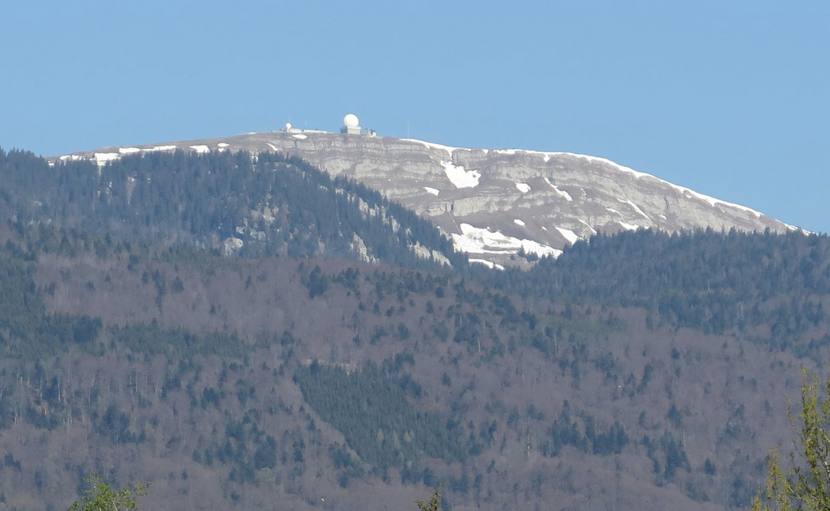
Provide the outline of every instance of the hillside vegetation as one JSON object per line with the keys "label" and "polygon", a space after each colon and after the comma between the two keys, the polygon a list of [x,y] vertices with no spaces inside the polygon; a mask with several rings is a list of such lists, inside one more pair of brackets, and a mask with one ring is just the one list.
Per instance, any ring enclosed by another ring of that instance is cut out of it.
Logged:
{"label": "hillside vegetation", "polygon": [[342,177],[333,178],[301,160],[269,152],[254,155],[247,152],[215,152],[207,154],[162,152],[122,157],[100,168],[88,160],[59,161],[52,167],[44,159],[23,151],[4,152],[0,147],[0,214],[24,222],[43,222],[74,228],[123,241],[153,241],[164,244],[184,243],[250,257],[262,255],[339,257],[355,260],[378,260],[406,267],[438,269],[443,262],[461,269],[467,258],[453,251],[451,243],[434,225],[355,181]]}
{"label": "hillside vegetation", "polygon": [[598,235],[567,248],[558,259],[544,258],[529,271],[479,272],[479,280],[496,288],[526,296],[537,296],[566,302],[618,307],[643,307],[653,316],[648,320],[677,328],[686,327],[714,334],[737,332],[774,350],[795,349],[800,356],[809,356],[822,363],[819,347],[830,343],[830,337],[814,338],[808,343],[801,342],[807,333],[827,320],[823,298],[830,294],[830,237],[796,231],[783,235],[737,232],[721,233],[710,230],[670,235],[649,229],[612,236]]}
{"label": "hillside vegetation", "polygon": [[[410,254],[414,238],[424,247],[442,247],[445,240],[408,212],[411,223],[375,222],[356,199],[346,201],[336,219],[352,218],[350,228],[321,218],[286,214],[272,234],[283,247],[270,252],[268,237],[228,256],[210,248],[211,235],[224,221],[195,232],[184,228],[186,204],[157,214],[152,202],[98,201],[95,211],[63,197],[84,179],[96,187],[116,173],[115,164],[100,170],[83,162],[42,169],[44,182],[60,182],[53,191],[36,191],[23,170],[9,171],[9,162],[39,160],[17,151],[4,156],[4,170],[18,177],[2,180],[0,200],[15,219],[0,225],[0,501],[8,509],[62,509],[79,497],[85,475],[96,471],[117,486],[135,481],[153,482],[145,506],[182,509],[403,509],[441,484],[444,508],[547,509],[553,501],[561,509],[723,509],[746,506],[763,478],[767,448],[790,440],[785,397],[797,395],[803,363],[816,370],[830,355],[827,317],[828,238],[819,236],[698,232],[672,236],[645,231],[591,239],[528,271],[481,271],[453,258],[453,269]],[[292,177],[267,199],[280,210],[314,211],[359,185],[343,183],[330,192]],[[222,173],[210,161],[251,163],[250,154],[175,155],[123,159],[125,165],[194,165]],[[364,263],[336,233],[356,233],[387,262]],[[291,254],[301,233],[314,233],[315,248]],[[270,174],[299,172],[302,163],[281,161]],[[293,204],[294,186],[321,190]],[[142,182],[163,181],[158,166]],[[233,200],[231,192],[212,202],[216,207]],[[26,192],[39,197],[26,211]],[[379,200],[378,207],[396,212],[397,206]],[[241,201],[250,194],[243,188],[233,193]]]}

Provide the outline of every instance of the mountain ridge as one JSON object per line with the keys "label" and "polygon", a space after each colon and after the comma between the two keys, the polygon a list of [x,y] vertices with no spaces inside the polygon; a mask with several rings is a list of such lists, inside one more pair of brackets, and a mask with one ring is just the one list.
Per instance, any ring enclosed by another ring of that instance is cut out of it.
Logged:
{"label": "mountain ridge", "polygon": [[0,173],[5,177],[0,186],[0,213],[14,220],[83,228],[101,235],[126,241],[151,239],[169,246],[183,243],[248,257],[264,254],[293,257],[318,256],[391,263],[407,267],[467,266],[466,256],[455,251],[450,240],[443,236],[434,224],[350,178],[328,174],[299,159],[281,153],[215,152],[210,154],[155,152],[142,156],[131,154],[98,167],[86,160],[62,162],[52,167],[32,154],[13,150],[7,154],[0,149]]}
{"label": "mountain ridge", "polygon": [[599,232],[612,233],[644,227],[673,232],[710,227],[717,230],[763,231],[784,232],[799,229],[750,208],[718,199],[599,157],[563,152],[544,152],[515,149],[480,149],[453,147],[419,140],[364,135],[279,131],[125,147],[113,146],[50,159],[92,159],[101,167],[123,155],[178,150],[201,152],[220,151],[282,152],[299,157],[332,174],[349,176],[436,223],[473,261],[493,266],[520,263],[522,254],[558,256],[564,247]]}

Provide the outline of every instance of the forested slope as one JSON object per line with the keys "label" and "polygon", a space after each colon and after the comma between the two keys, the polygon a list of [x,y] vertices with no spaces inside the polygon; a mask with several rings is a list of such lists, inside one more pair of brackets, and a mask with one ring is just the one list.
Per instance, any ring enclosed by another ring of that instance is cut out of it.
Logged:
{"label": "forested slope", "polygon": [[334,178],[300,160],[269,152],[254,155],[248,152],[176,153],[162,152],[122,157],[100,168],[88,160],[57,161],[52,167],[45,160],[25,151],[0,151],[0,215],[24,222],[39,222],[74,228],[123,241],[152,241],[164,244],[184,243],[250,257],[265,255],[338,257],[357,260],[375,260],[408,267],[437,269],[444,262],[460,268],[466,265],[466,257],[453,251],[451,242],[432,224],[353,180],[342,177]]}
{"label": "forested slope", "polygon": [[159,153],[125,158],[101,168],[82,161],[49,164],[25,152],[0,153],[0,211],[10,219],[0,225],[0,502],[10,509],[61,509],[78,496],[84,475],[95,470],[112,482],[153,481],[148,505],[181,509],[381,509],[403,507],[442,484],[446,507],[493,509],[548,508],[553,501],[562,509],[721,509],[744,506],[762,480],[767,447],[787,444],[786,397],[797,394],[801,364],[821,371],[829,356],[830,241],[824,236],[700,232],[672,235],[644,230],[577,243],[556,260],[542,259],[531,271],[492,271],[467,265],[433,226],[358,184],[330,177],[302,162],[272,155]]}
{"label": "forested slope", "polygon": [[596,235],[588,242],[577,242],[557,259],[545,258],[529,271],[475,272],[479,281],[504,291],[574,303],[618,307],[643,307],[650,313],[649,324],[661,322],[667,326],[692,328],[708,334],[738,333],[773,350],[793,349],[801,356],[810,356],[820,363],[822,355],[818,348],[830,343],[830,336],[814,337],[815,330],[826,321],[826,298],[830,292],[830,237],[815,234],[807,235],[799,231],[785,234],[701,231],[671,235],[650,229],[610,236]]}
{"label": "forested slope", "polygon": [[[77,496],[82,475],[95,469],[117,483],[145,479],[155,483],[147,504],[192,509],[277,507],[287,509],[382,509],[392,505],[404,507],[436,485],[443,484],[446,506],[476,506],[486,509],[545,507],[553,500],[571,509],[624,508],[720,509],[744,505],[762,479],[766,449],[790,436],[784,413],[785,397],[798,391],[798,366],[811,362],[792,350],[771,352],[738,330],[718,335],[651,322],[647,310],[513,296],[450,275],[336,261],[278,258],[236,259],[198,250],[109,241],[74,231],[16,224],[1,227],[4,289],[20,289],[0,296],[5,311],[25,297],[31,328],[46,328],[57,319],[87,328],[66,328],[51,336],[27,338],[27,350],[16,349],[30,330],[3,325],[5,356],[0,367],[0,456],[4,456],[0,496],[11,509],[60,508]],[[824,336],[826,321],[808,325],[804,338]],[[805,344],[801,336],[792,336],[792,346]]]}

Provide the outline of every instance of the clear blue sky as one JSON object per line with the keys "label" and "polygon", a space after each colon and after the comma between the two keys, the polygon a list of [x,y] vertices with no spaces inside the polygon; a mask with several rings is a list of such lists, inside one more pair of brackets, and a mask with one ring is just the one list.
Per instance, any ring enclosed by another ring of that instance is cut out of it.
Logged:
{"label": "clear blue sky", "polygon": [[498,2],[158,1],[124,2],[79,0],[68,2],[30,0],[5,3],[2,9],[0,95],[0,146],[50,155],[100,147],[210,137],[277,129],[290,119],[296,126],[336,131],[345,112],[358,113],[362,125],[389,136],[411,136],[448,145],[578,152],[600,156],[722,199],[744,204],[787,222],[815,231],[830,232],[830,52],[830,1],[795,2],[751,1],[661,1]]}

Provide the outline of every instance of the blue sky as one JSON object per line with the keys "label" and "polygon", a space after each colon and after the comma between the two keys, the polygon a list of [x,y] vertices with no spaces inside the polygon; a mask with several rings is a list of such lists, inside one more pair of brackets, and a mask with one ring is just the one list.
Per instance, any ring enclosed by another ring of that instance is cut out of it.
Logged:
{"label": "blue sky", "polygon": [[603,157],[722,199],[740,203],[809,230],[830,232],[827,197],[830,186],[830,2],[694,1],[465,2],[134,1],[30,1],[4,4],[0,44],[0,146],[53,155],[100,147],[210,137],[277,129],[290,119],[296,126],[336,131],[345,112],[358,113],[362,125],[385,135],[417,138],[457,146],[579,152]]}

